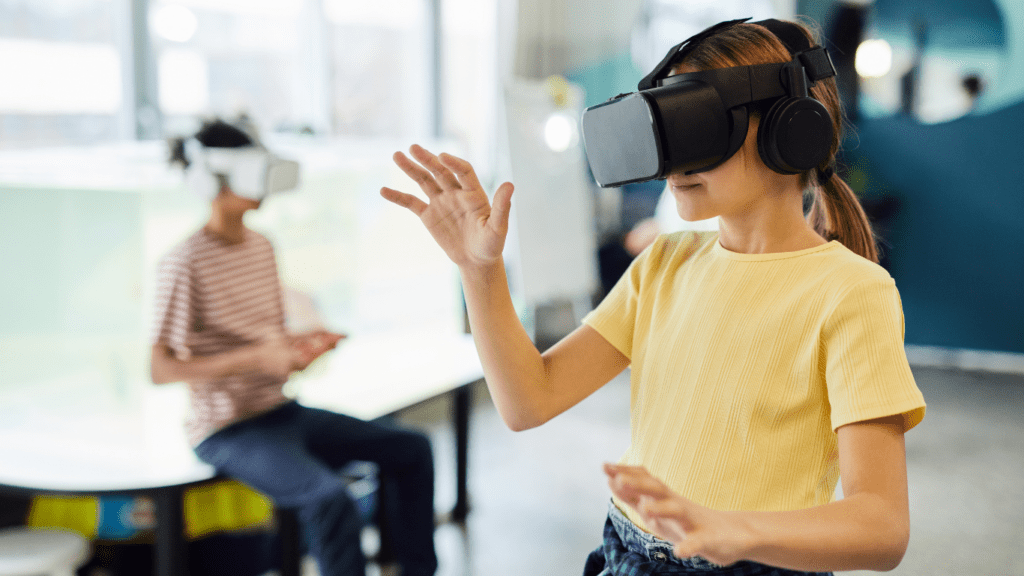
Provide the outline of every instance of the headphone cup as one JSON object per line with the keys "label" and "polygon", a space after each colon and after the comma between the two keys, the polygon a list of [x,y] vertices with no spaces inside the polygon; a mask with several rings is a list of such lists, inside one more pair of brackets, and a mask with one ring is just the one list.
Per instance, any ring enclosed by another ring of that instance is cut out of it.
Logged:
{"label": "headphone cup", "polygon": [[771,170],[784,174],[794,174],[804,172],[817,166],[826,159],[832,143],[834,132],[831,118],[826,108],[816,99],[805,97],[780,98],[769,110],[762,120],[758,135],[758,150],[762,160]]}

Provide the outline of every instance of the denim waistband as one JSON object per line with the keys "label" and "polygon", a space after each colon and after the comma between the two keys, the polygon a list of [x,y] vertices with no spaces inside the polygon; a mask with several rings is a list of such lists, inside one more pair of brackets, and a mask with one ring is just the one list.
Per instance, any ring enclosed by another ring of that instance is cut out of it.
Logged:
{"label": "denim waistband", "polygon": [[[648,562],[658,563],[663,567],[653,572],[643,572],[643,574],[703,574],[707,576],[832,576],[832,573],[813,573],[784,569],[749,561],[741,561],[725,566],[718,565],[699,556],[683,559],[676,557],[673,553],[674,546],[670,543],[642,530],[624,515],[614,502],[610,502],[608,520],[624,549],[638,555]],[[606,539],[611,536],[606,528]]]}
{"label": "denim waistband", "polygon": [[720,571],[723,567],[698,556],[686,559],[677,558],[673,553],[673,544],[644,531],[633,523],[612,501],[609,505],[609,518],[614,528],[625,548],[630,551],[642,555],[648,560],[669,564],[676,564],[694,570]]}

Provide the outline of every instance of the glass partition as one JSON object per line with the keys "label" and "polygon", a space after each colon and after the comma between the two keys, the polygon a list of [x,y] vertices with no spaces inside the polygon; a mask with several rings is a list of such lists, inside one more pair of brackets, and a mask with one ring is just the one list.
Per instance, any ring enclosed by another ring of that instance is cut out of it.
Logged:
{"label": "glass partition", "polygon": [[[155,276],[158,259],[206,221],[209,206],[184,187],[180,173],[166,166],[164,143],[150,142],[99,148],[9,152],[0,154],[0,249],[6,258],[0,281],[0,407],[28,415],[41,405],[49,412],[88,409],[92,412],[137,404],[150,384],[148,372],[149,343]],[[268,199],[259,211],[247,215],[247,224],[266,235],[275,244],[282,280],[292,296],[291,320],[298,330],[310,325],[312,310],[327,327],[356,336],[399,332],[429,335],[462,332],[463,315],[456,271],[413,215],[379,198],[381,185],[412,191],[417,188],[389,160],[398,143],[390,140],[356,140],[279,137],[267,143],[282,155],[300,160],[303,169],[300,189]],[[454,143],[433,143],[459,153]]]}

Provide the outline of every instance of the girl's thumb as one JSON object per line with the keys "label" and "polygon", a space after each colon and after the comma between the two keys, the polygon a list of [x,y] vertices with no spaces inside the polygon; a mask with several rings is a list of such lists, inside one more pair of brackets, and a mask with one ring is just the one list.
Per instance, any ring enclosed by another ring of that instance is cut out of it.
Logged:
{"label": "girl's thumb", "polygon": [[493,197],[491,218],[496,229],[502,232],[507,232],[511,206],[511,199],[514,189],[512,182],[505,182],[496,191]]}

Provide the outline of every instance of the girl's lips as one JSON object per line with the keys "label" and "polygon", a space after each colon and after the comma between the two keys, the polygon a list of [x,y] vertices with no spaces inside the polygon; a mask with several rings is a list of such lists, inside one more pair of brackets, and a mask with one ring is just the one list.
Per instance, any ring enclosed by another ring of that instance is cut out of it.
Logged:
{"label": "girl's lips", "polygon": [[698,183],[692,184],[671,184],[671,188],[674,190],[683,191],[688,191],[697,189],[702,185]]}

